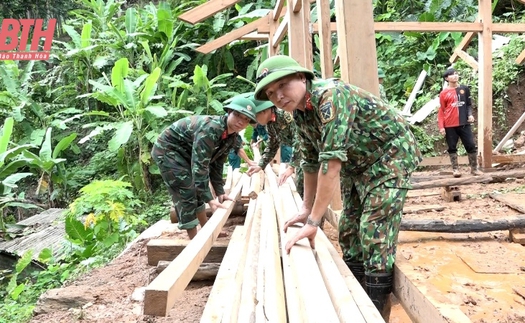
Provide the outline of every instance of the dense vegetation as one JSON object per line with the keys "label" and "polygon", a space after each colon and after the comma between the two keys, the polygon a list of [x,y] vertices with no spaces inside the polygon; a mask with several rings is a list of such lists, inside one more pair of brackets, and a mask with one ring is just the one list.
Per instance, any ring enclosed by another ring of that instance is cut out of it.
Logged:
{"label": "dense vegetation", "polygon": [[[208,55],[199,54],[195,48],[266,14],[275,5],[271,0],[244,1],[194,26],[176,19],[181,13],[200,4],[205,0],[159,2],[110,0],[48,1],[35,2],[16,0],[0,5],[0,18],[59,18],[52,55],[48,61],[0,61],[0,238],[11,239],[25,232],[14,225],[19,219],[51,207],[68,208],[65,223],[69,243],[64,257],[55,257],[50,249],[37,256],[45,270],[28,272],[33,254],[23,254],[15,269],[0,271],[0,317],[8,322],[23,322],[30,318],[35,301],[43,291],[57,286],[90,268],[106,263],[143,229],[167,215],[168,198],[150,156],[151,143],[168,124],[188,114],[220,114],[225,100],[238,93],[252,90],[255,69],[266,54],[263,42],[237,41]],[[428,76],[412,111],[416,110],[439,93],[442,84],[441,73],[449,64],[447,60],[464,35],[460,33],[380,33],[376,35],[379,65],[387,74],[385,84],[389,100],[396,108],[403,108],[422,68],[427,71]],[[477,14],[477,0],[374,0],[375,21],[474,21]],[[504,98],[507,85],[519,82],[520,66],[515,65],[514,59],[524,47],[521,37],[509,35],[512,39],[502,55],[496,55],[494,67],[495,118],[504,118]],[[523,6],[511,1],[496,1],[494,5],[495,21],[517,22],[523,15]],[[428,155],[433,154],[437,136],[418,126],[413,126],[423,150]],[[476,77],[466,64],[458,63],[468,82],[476,93]],[[475,56],[477,43],[473,41],[468,52]]]}

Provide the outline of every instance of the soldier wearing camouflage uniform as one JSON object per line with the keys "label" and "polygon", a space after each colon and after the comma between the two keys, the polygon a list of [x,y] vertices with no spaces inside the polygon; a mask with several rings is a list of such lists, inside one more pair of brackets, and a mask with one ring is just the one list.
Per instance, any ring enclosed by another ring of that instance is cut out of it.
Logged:
{"label": "soldier wearing camouflage uniform", "polygon": [[[256,123],[253,101],[243,97],[235,97],[225,108],[228,112],[228,116],[193,116],[180,119],[164,130],[155,143],[151,153],[154,160],[158,166],[162,177],[171,195],[179,221],[179,229],[186,229],[191,240],[197,233],[197,224],[204,226],[207,220],[205,212],[205,203],[209,204],[214,212],[218,207],[225,208],[223,202],[232,199],[225,194],[223,187],[223,169],[228,153],[231,149],[239,150],[242,144],[238,133],[247,127],[251,123]],[[209,187],[210,182],[218,198],[218,202],[214,199]]]}
{"label": "soldier wearing camouflage uniform", "polygon": [[302,170],[299,166],[300,158],[300,149],[296,126],[293,120],[293,116],[289,113],[285,111],[277,109],[271,101],[259,101],[252,97],[251,98],[255,105],[255,112],[258,124],[266,126],[269,142],[265,148],[258,165],[249,167],[247,173],[249,176],[262,170],[269,164],[276,154],[279,148],[283,149],[283,144],[294,149],[288,166],[286,172],[280,175],[279,180],[279,185],[285,182],[288,177],[296,170],[296,188],[298,193],[303,197],[303,184],[304,180],[302,174]]}
{"label": "soldier wearing camouflage uniform", "polygon": [[422,157],[409,125],[399,113],[377,97],[357,87],[336,79],[314,79],[313,72],[302,67],[289,56],[272,56],[259,66],[255,97],[259,100],[271,100],[274,105],[293,114],[299,132],[304,160],[303,168],[305,180],[303,205],[298,215],[285,223],[285,230],[292,224],[300,222],[306,223],[301,229],[286,245],[287,253],[298,240],[307,237],[312,245],[321,219],[332,199],[336,185],[341,184],[344,197],[344,209],[339,222],[339,241],[345,261],[356,277],[362,281],[364,275],[365,290],[387,322],[390,311],[390,294],[393,282],[393,266],[395,259],[397,240],[405,198],[410,185],[410,175],[416,168]]}

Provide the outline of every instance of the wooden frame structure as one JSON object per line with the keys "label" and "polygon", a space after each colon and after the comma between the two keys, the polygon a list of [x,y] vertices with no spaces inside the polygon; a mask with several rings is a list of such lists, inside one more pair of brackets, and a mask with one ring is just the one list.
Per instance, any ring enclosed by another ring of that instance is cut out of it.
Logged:
{"label": "wooden frame structure", "polygon": [[[490,0],[479,0],[478,18],[476,22],[374,22],[372,5],[371,1],[353,0],[335,0],[336,14],[336,23],[330,22],[330,0],[289,0],[285,7],[285,0],[277,0],[273,9],[267,15],[261,18],[197,48],[200,53],[209,53],[235,40],[246,39],[262,41],[267,40],[270,56],[278,54],[281,41],[288,35],[289,55],[295,59],[306,68],[313,68],[312,47],[312,33],[318,33],[320,38],[321,70],[323,78],[333,76],[333,67],[331,39],[332,32],[337,32],[338,42],[338,55],[340,62],[342,79],[378,95],[379,86],[375,73],[369,72],[377,69],[377,58],[374,32],[385,31],[397,31],[434,32],[446,31],[465,32],[466,35],[449,60],[454,63],[459,57],[479,72],[478,119],[478,152],[481,169],[490,169],[493,163],[492,128],[492,45],[493,33],[525,33],[525,23],[492,23],[492,4]],[[211,0],[179,16],[180,19],[195,24],[226,8],[240,2],[240,0]],[[478,62],[464,51],[477,33],[479,47]],[[313,1],[317,4],[318,23],[312,24],[309,15]],[[524,159],[522,155],[506,155],[505,161],[509,163],[520,162]],[[520,65],[525,59],[525,49],[515,60]]]}

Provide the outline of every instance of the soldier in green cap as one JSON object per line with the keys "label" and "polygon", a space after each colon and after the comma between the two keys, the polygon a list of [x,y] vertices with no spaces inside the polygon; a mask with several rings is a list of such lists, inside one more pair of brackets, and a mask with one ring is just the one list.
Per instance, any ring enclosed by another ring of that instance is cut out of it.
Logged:
{"label": "soldier in green cap", "polygon": [[297,131],[292,115],[285,111],[277,109],[271,101],[261,101],[251,97],[255,105],[255,113],[258,124],[265,126],[268,134],[269,142],[265,148],[258,165],[250,166],[247,172],[249,176],[262,170],[267,166],[274,157],[280,147],[293,147],[293,152],[286,170],[279,178],[279,185],[285,182],[287,178],[293,174],[297,169],[296,180],[298,193],[302,196],[303,192],[303,183],[302,172],[298,166],[300,151],[299,142],[296,137]]}
{"label": "soldier in green cap", "polygon": [[387,105],[384,101],[364,90],[337,79],[315,79],[312,71],[302,67],[289,56],[278,55],[263,61],[258,69],[255,98],[259,100],[270,100],[277,107],[293,114],[301,142],[303,158],[304,184],[304,199],[300,212],[285,223],[284,230],[296,223],[305,224],[292,239],[288,241],[285,248],[288,253],[297,240],[307,237],[313,248],[316,233],[325,212],[332,199],[336,187],[340,182],[344,198],[343,212],[339,223],[339,241],[345,261],[358,280],[364,283],[365,290],[387,322],[390,311],[390,296],[393,280],[393,266],[395,259],[397,240],[405,198],[410,185],[410,176],[422,159],[415,138],[410,129],[409,125],[397,110]]}
{"label": "soldier in green cap", "polygon": [[[204,226],[207,220],[205,209],[206,202],[214,211],[218,208],[225,208],[223,202],[232,199],[225,194],[223,187],[223,167],[229,151],[233,149],[238,152],[242,144],[238,133],[247,127],[251,123],[255,123],[254,105],[252,101],[244,97],[238,96],[225,106],[226,116],[192,116],[183,118],[175,122],[161,133],[154,145],[151,154],[158,167],[170,194],[179,220],[179,229],[186,229],[191,240],[196,234],[198,224]],[[210,181],[219,201],[214,199],[209,186]]]}

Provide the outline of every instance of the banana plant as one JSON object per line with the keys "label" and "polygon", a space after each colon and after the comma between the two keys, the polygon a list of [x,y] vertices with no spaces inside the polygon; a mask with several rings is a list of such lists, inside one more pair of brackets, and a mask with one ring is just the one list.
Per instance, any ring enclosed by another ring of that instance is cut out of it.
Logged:
{"label": "banana plant", "polygon": [[[114,132],[112,137],[108,142],[108,150],[120,153],[122,162],[129,160],[135,161],[132,165],[126,165],[128,174],[135,180],[134,167],[138,165],[141,183],[135,181],[135,185],[144,188],[147,192],[151,192],[151,186],[148,168],[151,159],[149,143],[157,136],[157,122],[162,122],[171,113],[180,113],[182,110],[168,110],[161,105],[153,102],[163,97],[156,94],[157,88],[157,82],[161,76],[161,68],[157,67],[149,74],[141,71],[139,77],[133,78],[134,70],[130,69],[128,58],[121,58],[114,65],[110,79],[105,76],[106,84],[93,80],[89,80],[96,92],[80,95],[79,98],[91,97],[114,108],[116,113],[93,111],[86,113],[86,115],[98,115],[110,120],[87,124],[85,127],[96,127],[93,131],[79,141],[80,145],[93,137],[110,130]],[[131,142],[138,145],[138,151],[133,146],[125,147]]]}
{"label": "banana plant", "polygon": [[57,166],[65,162],[66,158],[58,158],[61,152],[69,147],[70,145],[77,136],[77,134],[73,133],[61,139],[53,149],[51,136],[52,132],[52,127],[49,127],[46,131],[45,136],[39,151],[38,155],[26,149],[22,154],[25,160],[29,165],[36,168],[40,174],[36,194],[40,194],[43,186],[48,188],[48,207],[54,207],[53,195],[54,189],[53,173],[58,170]]}
{"label": "banana plant", "polygon": [[28,161],[20,157],[30,148],[35,148],[35,146],[28,144],[19,146],[10,144],[10,140],[14,126],[14,117],[9,117],[5,119],[0,132],[0,232],[6,232],[6,226],[3,219],[4,213],[4,209],[9,206],[27,208],[35,207],[31,204],[21,202],[17,200],[14,190],[17,188],[17,182],[33,174],[29,172],[24,172],[18,173],[17,171],[23,167],[27,166]]}

